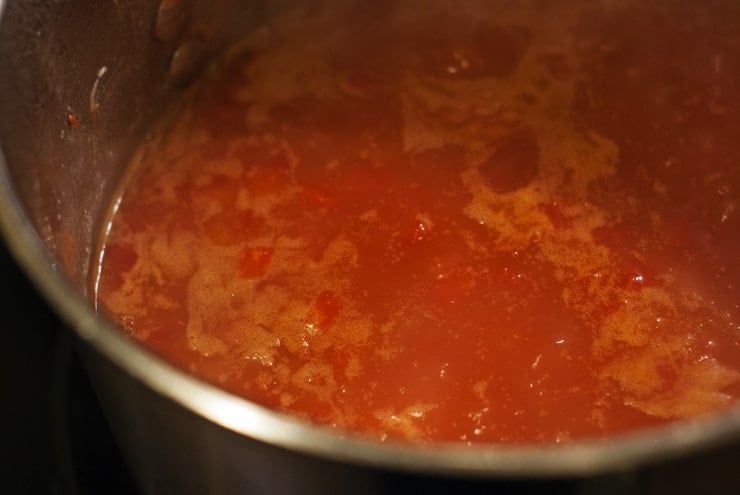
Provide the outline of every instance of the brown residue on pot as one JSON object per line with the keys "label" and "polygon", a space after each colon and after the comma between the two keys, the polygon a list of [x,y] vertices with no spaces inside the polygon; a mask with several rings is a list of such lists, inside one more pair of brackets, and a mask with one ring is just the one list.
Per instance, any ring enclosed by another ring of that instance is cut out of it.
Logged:
{"label": "brown residue on pot", "polygon": [[75,114],[71,113],[67,115],[67,123],[70,128],[75,129],[79,128],[81,124],[81,121],[79,117]]}

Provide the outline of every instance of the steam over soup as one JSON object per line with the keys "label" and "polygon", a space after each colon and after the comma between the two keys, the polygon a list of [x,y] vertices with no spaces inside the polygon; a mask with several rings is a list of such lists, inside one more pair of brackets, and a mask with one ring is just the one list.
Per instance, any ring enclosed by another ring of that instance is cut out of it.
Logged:
{"label": "steam over soup", "polygon": [[458,2],[421,1],[331,2],[287,11],[256,32],[214,66],[140,147],[104,241],[97,287],[98,305],[135,339],[190,372],[250,400],[342,431],[382,440],[523,443],[565,442],[619,433],[692,418],[732,406],[740,393],[740,38],[740,5],[734,0],[710,2]]}

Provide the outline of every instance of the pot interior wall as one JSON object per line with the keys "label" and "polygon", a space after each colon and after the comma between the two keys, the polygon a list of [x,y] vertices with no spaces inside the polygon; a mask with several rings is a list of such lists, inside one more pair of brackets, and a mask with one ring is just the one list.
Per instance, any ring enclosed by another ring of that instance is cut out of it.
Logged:
{"label": "pot interior wall", "polygon": [[0,145],[8,167],[9,178],[30,221],[57,265],[83,293],[88,293],[89,271],[108,207],[129,158],[153,118],[172,102],[207,63],[243,32],[252,28],[280,2],[270,3],[269,9],[257,1],[221,0],[217,2],[202,2],[133,0],[129,2],[7,2],[0,23]]}

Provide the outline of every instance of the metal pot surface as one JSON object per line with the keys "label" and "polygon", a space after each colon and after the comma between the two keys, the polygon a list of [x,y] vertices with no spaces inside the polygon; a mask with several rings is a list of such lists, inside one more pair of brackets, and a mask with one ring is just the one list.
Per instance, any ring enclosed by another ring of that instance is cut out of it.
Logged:
{"label": "metal pot surface", "polygon": [[389,445],[342,437],[230,395],[167,364],[119,332],[112,324],[98,317],[90,301],[89,272],[108,205],[136,144],[160,111],[179,96],[201,67],[246,31],[265,23],[283,2],[220,0],[216,2],[190,2],[177,0],[112,2],[50,1],[24,2],[0,0],[0,219],[4,235],[15,256],[54,308],[64,317],[81,342],[88,369],[123,452],[145,492],[151,493],[404,493],[414,489],[513,493],[526,489],[622,492],[654,468],[724,448],[735,448],[740,437],[740,409],[696,421],[605,440],[581,442],[562,447],[452,446],[424,447]]}

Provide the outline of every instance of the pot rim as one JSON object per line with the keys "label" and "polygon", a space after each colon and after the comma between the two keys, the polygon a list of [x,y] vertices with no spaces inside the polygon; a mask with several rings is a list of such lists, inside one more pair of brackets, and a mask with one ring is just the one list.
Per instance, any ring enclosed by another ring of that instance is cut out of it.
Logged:
{"label": "pot rim", "polygon": [[[644,465],[675,458],[740,440],[740,403],[725,411],[690,421],[681,421],[661,427],[600,439],[578,441],[564,445],[464,445],[460,443],[441,443],[434,446],[379,442],[341,434],[328,428],[310,424],[228,393],[174,366],[125,335],[110,322],[97,315],[93,306],[58,268],[55,260],[43,243],[23,209],[10,179],[0,140],[0,232],[11,253],[41,294],[77,336],[124,371],[156,392],[205,419],[237,434],[272,445],[330,460],[399,471],[485,478],[559,478],[619,473]],[[0,0],[0,20],[7,2]]]}
{"label": "pot rim", "polygon": [[469,476],[485,478],[561,477],[596,475],[627,471],[641,465],[658,462],[740,439],[740,407],[736,406],[724,412],[698,419],[604,439],[578,441],[564,445],[467,445],[452,443],[422,446],[380,442],[344,435],[327,428],[310,424],[228,393],[173,366],[118,330],[112,323],[98,316],[93,307],[59,270],[23,210],[10,181],[5,160],[0,148],[0,229],[12,254],[48,302],[80,338],[123,370],[155,391],[211,422],[239,434],[268,444],[335,461],[409,472]]}

